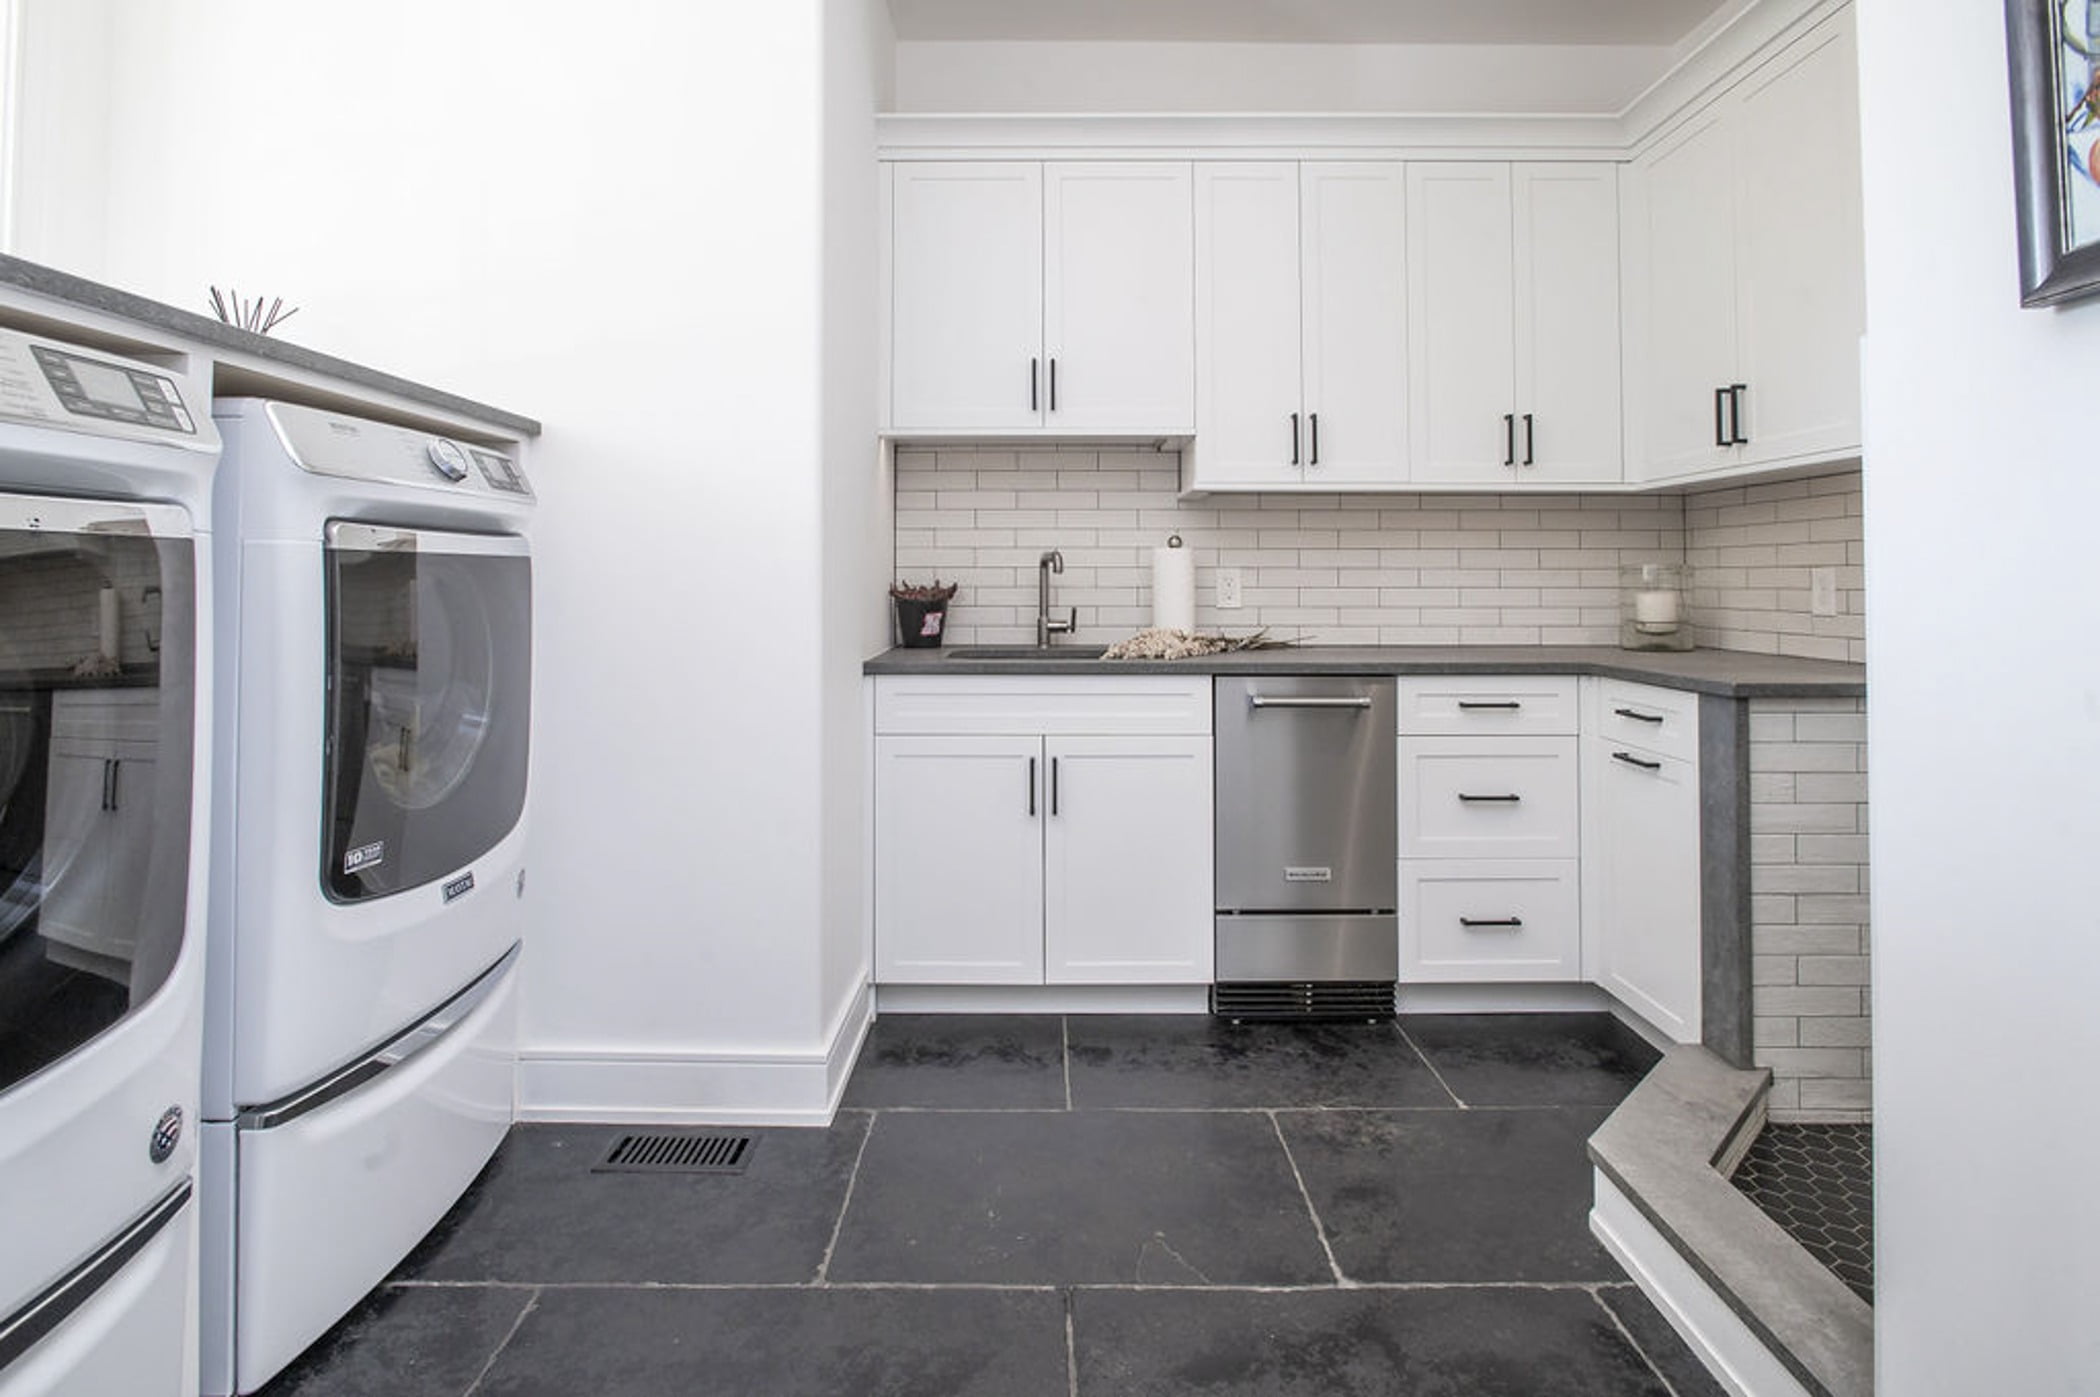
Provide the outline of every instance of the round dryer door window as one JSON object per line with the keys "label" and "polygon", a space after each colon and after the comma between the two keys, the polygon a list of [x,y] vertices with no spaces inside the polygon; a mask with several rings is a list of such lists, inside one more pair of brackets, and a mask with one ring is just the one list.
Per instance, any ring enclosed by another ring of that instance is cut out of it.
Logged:
{"label": "round dryer door window", "polygon": [[515,828],[524,802],[530,708],[530,567],[522,539],[334,524],[329,527],[327,554],[329,662],[328,777],[323,883],[333,900],[358,901],[418,887],[467,867]]}

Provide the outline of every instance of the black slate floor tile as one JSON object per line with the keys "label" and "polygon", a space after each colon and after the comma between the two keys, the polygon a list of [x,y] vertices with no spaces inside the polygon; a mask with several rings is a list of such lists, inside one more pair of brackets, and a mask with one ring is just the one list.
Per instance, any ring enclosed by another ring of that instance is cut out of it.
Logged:
{"label": "black slate floor tile", "polygon": [[1601,1107],[1451,1112],[1280,1112],[1278,1119],[1343,1274],[1354,1281],[1620,1281],[1625,1275],[1588,1231],[1593,1179],[1585,1142],[1609,1113]]}
{"label": "black slate floor tile", "polygon": [[883,1015],[870,1030],[843,1100],[848,1107],[1003,1108],[1055,1109],[1066,1105],[1063,1054],[1063,1020],[1057,1015]]}
{"label": "black slate floor tile", "polygon": [[1047,1113],[881,1114],[870,1137],[828,1274],[833,1281],[1058,1284],[1101,1282],[1289,1284],[1331,1282],[1332,1275],[1269,1117],[1258,1113],[1077,1112]]}
{"label": "black slate floor tile", "polygon": [[1598,1299],[1616,1316],[1648,1360],[1669,1383],[1677,1397],[1727,1397],[1726,1391],[1709,1373],[1663,1315],[1634,1284],[1599,1288]]}
{"label": "black slate floor tile", "polygon": [[831,1128],[750,1130],[756,1141],[747,1171],[740,1175],[662,1175],[590,1172],[622,1129],[605,1126],[522,1126],[514,1128],[480,1178],[396,1274],[404,1278],[519,1282],[795,1283],[813,1279],[829,1241],[870,1116],[844,1111]]}
{"label": "black slate floor tile", "polygon": [[534,1293],[531,1289],[503,1287],[384,1287],[371,1295],[261,1391],[261,1397],[429,1397],[461,1397],[514,1327]]}
{"label": "black slate floor tile", "polygon": [[1471,1106],[1617,1105],[1662,1056],[1651,1045],[1608,1013],[1501,1015],[1404,1015],[1400,1020],[1401,1029],[1416,1044],[1459,1099]]}
{"label": "black slate floor tile", "polygon": [[1075,1107],[1256,1108],[1307,1106],[1452,1107],[1456,1104],[1390,1022],[1377,1024],[1233,1024],[1202,1016],[1074,1016],[1068,1019],[1072,1099]]}
{"label": "black slate floor tile", "polygon": [[1073,1298],[1078,1397],[1229,1397],[1642,1397],[1670,1397],[1666,1388],[1591,1297],[1581,1290],[1460,1289],[1407,1291],[1204,1292],[1200,1291],[1081,1291]]}
{"label": "black slate floor tile", "polygon": [[621,1397],[832,1397],[896,1397],[937,1393],[957,1397],[1064,1397],[1068,1390],[1064,1305],[1056,1292],[831,1290],[547,1291],[477,1390],[474,1397],[577,1397],[613,1393]]}

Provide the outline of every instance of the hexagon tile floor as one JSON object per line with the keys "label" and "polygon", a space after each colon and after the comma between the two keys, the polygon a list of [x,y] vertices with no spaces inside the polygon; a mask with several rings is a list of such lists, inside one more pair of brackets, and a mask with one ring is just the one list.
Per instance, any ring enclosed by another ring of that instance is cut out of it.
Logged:
{"label": "hexagon tile floor", "polygon": [[1737,1186],[1868,1303],[1873,1304],[1872,1126],[1847,1124],[1768,1124],[1752,1145],[1732,1179]]}

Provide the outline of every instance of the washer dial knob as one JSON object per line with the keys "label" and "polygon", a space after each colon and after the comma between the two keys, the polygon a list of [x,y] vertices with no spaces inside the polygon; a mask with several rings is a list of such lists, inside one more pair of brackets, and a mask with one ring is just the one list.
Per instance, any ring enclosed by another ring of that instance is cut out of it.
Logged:
{"label": "washer dial knob", "polygon": [[432,438],[428,445],[427,453],[430,464],[440,475],[453,482],[461,481],[467,476],[469,468],[468,459],[460,446],[451,440],[443,438]]}

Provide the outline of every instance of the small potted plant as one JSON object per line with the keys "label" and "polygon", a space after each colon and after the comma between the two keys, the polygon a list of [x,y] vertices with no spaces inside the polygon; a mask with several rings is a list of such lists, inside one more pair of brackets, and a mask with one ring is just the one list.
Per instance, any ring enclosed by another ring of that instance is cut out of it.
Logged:
{"label": "small potted plant", "polygon": [[898,581],[891,586],[890,593],[898,642],[904,648],[938,648],[941,644],[946,607],[958,590],[958,584],[940,582],[937,577],[930,585]]}

